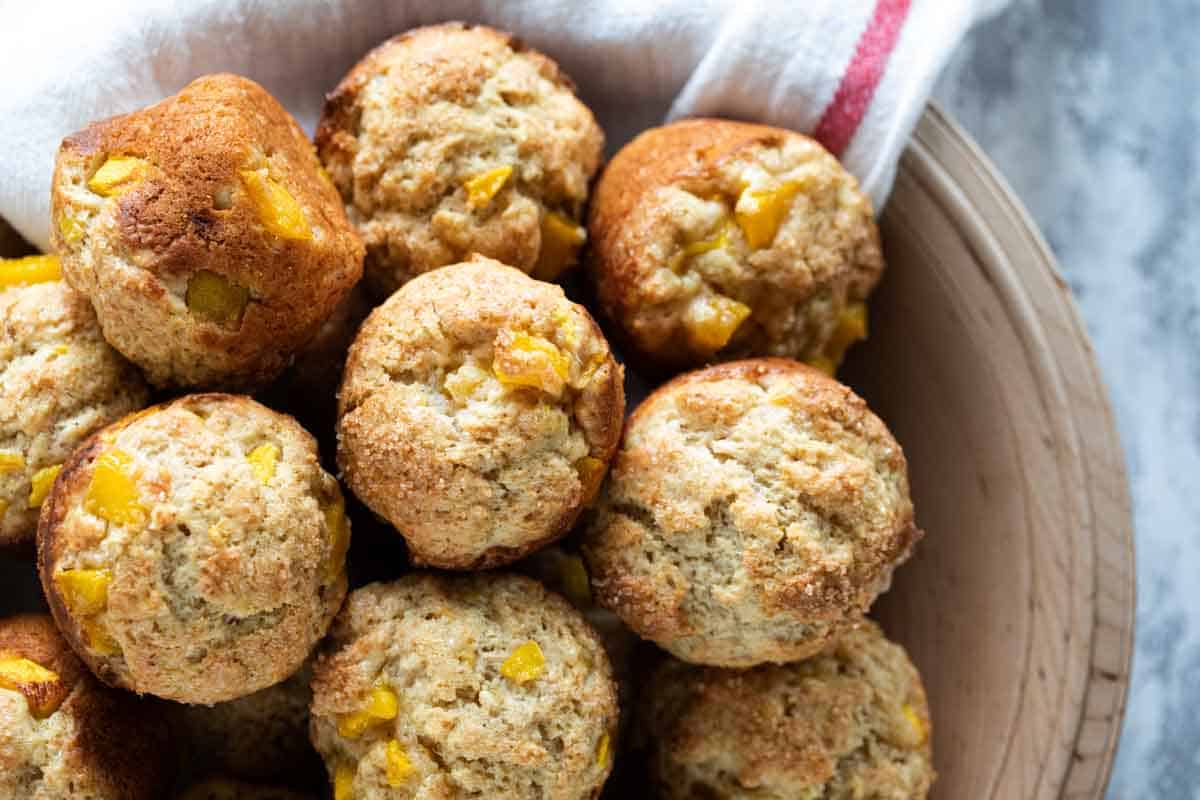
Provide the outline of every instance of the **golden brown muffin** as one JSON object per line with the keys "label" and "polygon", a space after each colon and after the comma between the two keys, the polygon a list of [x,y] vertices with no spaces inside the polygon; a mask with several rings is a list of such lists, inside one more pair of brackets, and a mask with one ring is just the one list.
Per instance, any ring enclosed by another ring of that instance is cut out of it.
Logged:
{"label": "golden brown muffin", "polygon": [[212,705],[172,705],[173,720],[187,745],[184,766],[193,774],[216,774],[256,781],[279,781],[302,786],[302,778],[310,775],[319,779],[322,773],[319,759],[308,740],[311,670],[307,665],[285,681],[241,698]]}
{"label": "golden brown muffin", "polygon": [[559,287],[538,281],[490,259],[476,257],[471,261],[437,270],[413,279],[370,315],[351,349],[339,399],[339,463],[352,490],[373,510],[401,530],[415,563],[455,569],[480,568],[508,563],[564,534],[594,495],[618,442],[624,411],[623,375],[598,327],[584,308],[568,301]]}
{"label": "golden brown muffin", "polygon": [[935,777],[931,757],[929,710],[920,677],[902,647],[886,639],[875,623],[864,621],[838,638],[825,652],[807,661],[738,671],[693,666],[670,660],[657,670],[649,682],[639,714],[639,739],[649,745],[651,774],[662,800],[919,800],[926,797]]}
{"label": "golden brown muffin", "polygon": [[213,778],[192,785],[178,796],[178,800],[316,800],[315,795],[297,792],[280,787],[253,784],[222,778]]}
{"label": "golden brown muffin", "polygon": [[235,699],[272,685],[296,672],[327,629],[346,592],[344,557],[349,533],[338,483],[319,466],[314,440],[293,420],[240,395],[189,395],[125,418],[95,435],[67,460],[42,510],[38,536],[39,573],[49,604],[69,643],[99,677],[111,685],[187,703],[212,703]]}
{"label": "golden brown muffin", "polygon": [[170,732],[153,703],[105,688],[96,682],[68,647],[47,615],[25,615],[0,620],[0,797],[13,800],[160,800],[170,783],[172,758]]}
{"label": "golden brown muffin", "polygon": [[603,134],[590,111],[575,97],[573,84],[549,58],[524,46],[508,34],[486,27],[449,23],[410,31],[381,44],[355,66],[328,98],[315,136],[320,156],[345,200],[349,217],[365,240],[367,281],[385,296],[419,273],[457,262],[476,251],[551,281],[573,262],[586,234],[579,222],[590,182],[602,157]]}
{"label": "golden brown muffin", "polygon": [[327,649],[314,666],[312,739],[326,763],[338,800],[451,800],[470,796],[511,800],[590,800],[598,795],[609,772],[618,712],[615,687],[603,648],[580,615],[564,600],[527,577],[500,574],[454,577],[416,573],[389,584],[373,584],[352,593],[334,625]]}
{"label": "golden brown muffin", "polygon": [[850,174],[816,142],[793,131],[719,119],[694,119],[646,131],[617,153],[601,175],[591,207],[589,271],[604,311],[621,332],[623,349],[652,368],[673,371],[743,356],[784,356],[806,360],[832,373],[848,345],[866,334],[865,299],[880,277],[883,261],[870,201]]}
{"label": "golden brown muffin", "polygon": [[799,659],[817,653],[837,630],[855,622],[889,583],[893,568],[907,558],[920,533],[914,524],[904,454],[886,427],[851,390],[815,369],[784,359],[755,359],[716,366],[680,376],[652,393],[633,414],[583,544],[595,596],[636,631],[686,661],[734,668]]}
{"label": "golden brown muffin", "polygon": [[281,373],[292,353],[307,342],[361,275],[362,244],[348,222],[336,191],[322,174],[313,147],[293,118],[262,87],[244,78],[222,74],[198,78],[175,95],[139,111],[93,124],[64,140],[58,154],[52,190],[52,239],[69,283],[90,298],[107,340],[145,370],[155,385],[258,387]]}
{"label": "golden brown muffin", "polygon": [[0,546],[31,543],[36,532],[38,511],[58,468],[84,439],[99,428],[147,404],[149,392],[141,373],[105,342],[88,300],[58,279],[58,260],[52,256],[0,261]]}

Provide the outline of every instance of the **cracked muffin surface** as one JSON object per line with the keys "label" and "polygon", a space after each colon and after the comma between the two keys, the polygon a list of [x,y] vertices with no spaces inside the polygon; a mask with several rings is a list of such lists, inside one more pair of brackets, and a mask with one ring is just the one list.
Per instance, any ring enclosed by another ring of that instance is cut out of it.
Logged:
{"label": "cracked muffin surface", "polygon": [[18,800],[158,800],[164,795],[171,779],[172,752],[169,730],[157,708],[128,694],[111,690],[98,684],[62,638],[48,615],[25,615],[0,619],[0,797]]}
{"label": "cracked muffin surface", "polygon": [[[105,341],[89,302],[59,279],[0,289],[0,546],[31,543],[36,532],[38,512],[57,470],[75,448],[97,429],[146,405],[149,391],[140,372]],[[0,261],[0,278],[12,262]]]}
{"label": "cracked muffin surface", "polygon": [[590,180],[600,163],[604,137],[591,112],[575,95],[574,86],[551,59],[522,45],[508,34],[486,27],[449,23],[409,31],[378,46],[356,65],[328,98],[315,136],[320,156],[346,202],[347,214],[366,242],[366,280],[383,296],[422,272],[457,262],[474,251],[502,261],[550,281],[573,263],[586,234],[580,222]]}
{"label": "cracked muffin surface", "polygon": [[466,577],[416,573],[389,584],[373,584],[351,593],[314,668],[312,739],[324,758],[337,797],[346,800],[452,800],[465,797],[502,797],[514,800],[589,800],[598,796],[611,767],[618,714],[616,692],[608,660],[594,632],[567,602],[528,577],[491,573]]}
{"label": "cracked muffin surface", "polygon": [[295,672],[327,629],[346,592],[344,559],[350,533],[338,484],[318,463],[315,441],[295,421],[240,395],[190,395],[132,415],[98,432],[66,461],[42,510],[38,536],[40,578],[55,618],[74,648],[100,678],[111,685],[187,703],[213,703],[237,698],[275,684]]}
{"label": "cracked muffin surface", "polygon": [[842,628],[857,621],[879,593],[888,587],[893,568],[907,558],[920,533],[914,524],[904,455],[887,428],[851,390],[815,369],[785,359],[754,359],[715,366],[680,376],[652,393],[633,413],[583,541],[594,596],[638,633],[686,661],[734,668],[799,659],[814,654]]}
{"label": "cracked muffin surface", "polygon": [[68,282],[91,300],[106,338],[121,352],[144,369],[154,385],[258,388],[276,376],[361,276],[362,244],[347,220],[338,193],[322,173],[312,145],[293,118],[258,83],[233,75],[210,75],[193,81],[177,94],[144,109],[95,123],[63,140],[58,154],[52,188],[52,240]]}
{"label": "cracked muffin surface", "polygon": [[934,779],[929,711],[920,676],[901,646],[887,640],[874,622],[863,621],[837,638],[822,654],[805,661],[739,671],[693,666],[670,659],[651,676],[638,719],[638,738],[649,748],[649,771],[663,800],[867,800],[918,800],[926,797]]}
{"label": "cracked muffin surface", "polygon": [[479,568],[509,563],[563,535],[595,494],[619,439],[624,412],[623,373],[587,310],[567,300],[560,288],[483,257],[470,261],[428,272],[405,285],[368,317],[351,348],[339,397],[338,461],[354,494],[403,533],[415,563],[455,569]]}
{"label": "cracked muffin surface", "polygon": [[851,343],[866,336],[866,299],[884,269],[882,253],[870,201],[852,176],[814,140],[789,130],[721,119],[693,119],[645,131],[615,155],[599,179],[589,213],[589,272],[604,312],[621,331],[621,347],[650,368],[671,373],[710,362],[752,356],[781,356],[800,359],[832,373]]}

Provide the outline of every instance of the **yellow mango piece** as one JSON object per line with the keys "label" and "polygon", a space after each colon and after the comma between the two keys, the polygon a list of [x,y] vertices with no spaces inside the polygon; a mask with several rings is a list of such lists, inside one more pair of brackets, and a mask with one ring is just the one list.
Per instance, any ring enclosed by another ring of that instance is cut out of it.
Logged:
{"label": "yellow mango piece", "polygon": [[467,203],[473,209],[477,209],[487,206],[509,179],[513,171],[513,167],[509,164],[488,170],[473,177],[464,182],[464,187],[467,192]]}
{"label": "yellow mango piece", "polygon": [[722,295],[707,295],[696,298],[692,303],[685,321],[690,340],[699,349],[709,352],[716,352],[728,343],[738,328],[751,312],[750,306]]}
{"label": "yellow mango piece", "polygon": [[84,510],[113,524],[140,526],[146,521],[148,510],[139,500],[139,492],[135,478],[132,456],[118,448],[109,448],[97,458],[84,502]]}
{"label": "yellow mango piece", "polygon": [[22,454],[6,451],[0,451],[0,473],[21,470],[25,468],[26,462]]}
{"label": "yellow mango piece", "polygon": [[849,304],[839,315],[838,322],[826,346],[822,355],[836,367],[840,365],[849,347],[856,342],[865,339],[868,334],[868,320],[866,303],[858,302]]}
{"label": "yellow mango piece", "polygon": [[13,259],[0,259],[0,289],[23,285],[28,285],[61,280],[61,265],[58,257],[51,255],[36,255]]}
{"label": "yellow mango piece", "polygon": [[108,588],[112,579],[111,571],[105,569],[68,569],[54,574],[54,581],[66,605],[74,616],[92,616],[102,612],[107,608]]}
{"label": "yellow mango piece", "polygon": [[338,765],[335,770],[334,781],[334,800],[350,800],[353,796],[353,791],[356,774],[356,768],[352,765],[343,763]]}
{"label": "yellow mango piece", "polygon": [[250,293],[249,289],[232,282],[216,273],[202,269],[189,278],[185,295],[185,302],[189,311],[206,320],[220,324],[239,322],[249,301]]}
{"label": "yellow mango piece", "polygon": [[338,719],[337,729],[340,736],[352,739],[360,737],[375,721],[371,716],[364,711],[357,711],[341,715]]}
{"label": "yellow mango piece", "polygon": [[99,655],[109,656],[118,654],[122,651],[119,643],[114,639],[103,624],[95,618],[86,618],[79,623],[87,638],[89,647]]}
{"label": "yellow mango piece", "polygon": [[55,480],[62,468],[61,464],[41,469],[34,473],[31,482],[31,489],[28,501],[28,508],[40,508],[51,490]]}
{"label": "yellow mango piece", "polygon": [[561,581],[564,593],[573,604],[580,608],[588,608],[592,602],[589,576],[585,565],[581,557],[573,553],[564,557],[561,566]]}
{"label": "yellow mango piece", "polygon": [[463,365],[446,376],[443,385],[447,393],[457,402],[466,402],[475,392],[481,386],[491,377],[488,372],[470,363]]}
{"label": "yellow mango piece", "polygon": [[395,719],[398,713],[399,703],[397,694],[390,688],[386,686],[378,686],[373,688],[368,697],[368,701],[364,710],[373,718],[384,721]]}
{"label": "yellow mango piece", "polygon": [[735,208],[735,217],[751,249],[759,249],[769,245],[775,237],[800,187],[800,183],[789,181],[774,187],[745,187],[739,196]]}
{"label": "yellow mango piece", "polygon": [[388,740],[386,747],[386,776],[389,786],[398,787],[402,785],[414,774],[416,770],[403,746],[397,740]]}
{"label": "yellow mango piece", "polygon": [[495,344],[493,362],[493,371],[499,381],[508,386],[527,386],[539,389],[555,397],[561,396],[569,374],[569,359],[556,345],[544,338],[521,332],[500,330]]}
{"label": "yellow mango piece", "polygon": [[581,482],[583,490],[584,502],[588,503],[594,498],[600,487],[606,470],[605,462],[590,456],[586,456],[575,462],[574,466]]}
{"label": "yellow mango piece", "polygon": [[281,455],[281,451],[278,445],[268,442],[255,447],[247,456],[251,469],[257,479],[264,485],[268,484],[275,473],[277,462]]}
{"label": "yellow mango piece", "polygon": [[332,502],[323,505],[322,509],[327,533],[330,538],[330,553],[325,565],[325,579],[327,583],[333,581],[343,571],[350,542],[350,532],[349,523],[345,513],[345,500],[339,493]]}
{"label": "yellow mango piece", "polygon": [[146,160],[128,156],[113,156],[108,158],[87,182],[88,188],[95,193],[106,197],[115,195],[130,188],[132,184],[143,179],[150,165]]}
{"label": "yellow mango piece", "polygon": [[59,232],[61,237],[65,242],[73,244],[81,240],[85,233],[85,226],[78,218],[71,215],[64,211],[59,218]]}
{"label": "yellow mango piece", "polygon": [[545,659],[540,646],[534,641],[530,640],[518,646],[502,664],[499,671],[502,676],[518,684],[525,684],[538,678],[544,671]]}
{"label": "yellow mango piece", "polygon": [[569,267],[576,263],[579,250],[586,240],[586,230],[566,216],[554,211],[549,211],[541,218],[541,248],[532,274],[534,278],[545,281],[554,281]]}
{"label": "yellow mango piece", "polygon": [[15,656],[0,656],[0,688],[17,692],[25,696],[30,713],[37,719],[43,719],[51,715],[65,698],[66,693],[62,685],[58,674],[29,659]]}
{"label": "yellow mango piece", "polygon": [[913,729],[916,732],[919,743],[923,745],[927,741],[929,734],[929,726],[927,721],[920,716],[910,704],[905,703],[902,707],[902,712]]}
{"label": "yellow mango piece", "polygon": [[601,737],[597,746],[596,753],[596,759],[598,766],[605,767],[609,762],[611,747],[611,741],[609,733],[604,733]]}
{"label": "yellow mango piece", "polygon": [[265,168],[257,170],[243,170],[238,172],[242,182],[257,211],[261,222],[267,230],[280,238],[294,240],[312,240],[312,230],[304,214],[303,208],[281,183],[269,176]]}

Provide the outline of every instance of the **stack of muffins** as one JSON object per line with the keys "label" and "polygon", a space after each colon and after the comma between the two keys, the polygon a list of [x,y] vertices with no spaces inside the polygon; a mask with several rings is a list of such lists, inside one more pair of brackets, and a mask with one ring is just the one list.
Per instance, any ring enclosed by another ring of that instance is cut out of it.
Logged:
{"label": "stack of muffins", "polygon": [[[328,96],[314,144],[264,88],[231,74],[202,77],[157,105],[91,125],[62,141],[53,182],[53,254],[0,262],[0,545],[36,546],[37,568],[51,615],[0,619],[0,798],[500,798],[570,800],[611,796],[679,798],[923,798],[932,784],[929,713],[919,676],[903,651],[863,616],[918,540],[902,449],[860,398],[832,377],[848,347],[866,335],[866,301],[884,266],[870,202],[833,156],[798,132],[720,119],[685,120],[642,133],[601,168],[604,134],[556,63],[498,30],[452,23],[410,31],[372,50]],[[626,420],[625,371],[606,334],[643,379],[661,383]],[[603,327],[555,281],[599,309]]]}

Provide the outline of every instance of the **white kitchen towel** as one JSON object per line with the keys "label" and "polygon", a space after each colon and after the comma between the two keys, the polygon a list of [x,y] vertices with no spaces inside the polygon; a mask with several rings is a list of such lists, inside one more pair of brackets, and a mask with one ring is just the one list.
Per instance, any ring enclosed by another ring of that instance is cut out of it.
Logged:
{"label": "white kitchen towel", "polygon": [[972,22],[1004,5],[1005,0],[549,0],[528,3],[511,0],[111,0],[59,3],[48,0],[0,0],[0,214],[37,247],[48,246],[49,186],[55,153],[61,138],[95,119],[127,112],[172,94],[198,75],[221,71],[241,73],[263,84],[312,132],[324,95],[368,49],[392,35],[415,26],[451,19],[485,23],[516,32],[524,41],[554,57],[574,79],[608,135],[610,152],[639,130],[679,116],[712,115],[756,120],[812,133],[845,162],[881,207],[893,179],[896,163],[943,63]]}

